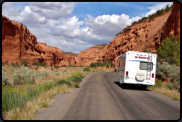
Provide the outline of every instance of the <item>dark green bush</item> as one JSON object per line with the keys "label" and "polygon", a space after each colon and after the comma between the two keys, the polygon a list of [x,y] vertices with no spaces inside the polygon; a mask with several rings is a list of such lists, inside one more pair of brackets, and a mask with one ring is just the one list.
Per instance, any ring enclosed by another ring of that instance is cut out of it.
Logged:
{"label": "dark green bush", "polygon": [[55,66],[56,69],[60,68],[58,67],[60,66]]}
{"label": "dark green bush", "polygon": [[45,66],[47,65],[43,62],[40,62],[36,61],[35,64],[37,66]]}
{"label": "dark green bush", "polygon": [[148,48],[144,48],[143,52],[148,52],[147,49]]}
{"label": "dark green bush", "polygon": [[75,84],[75,88],[79,88],[79,84]]}
{"label": "dark green bush", "polygon": [[90,68],[86,67],[82,70],[85,71],[90,71]]}
{"label": "dark green bush", "polygon": [[180,66],[180,41],[178,41],[177,37],[173,37],[171,34],[169,37],[165,38],[165,39],[159,48],[158,47],[156,54],[157,52],[158,57],[158,61],[162,61],[160,60],[162,59],[166,61],[170,64],[177,64],[175,65]]}
{"label": "dark green bush", "polygon": [[153,19],[156,18],[156,14],[155,13],[151,15],[149,15],[149,19]]}
{"label": "dark green bush", "polygon": [[92,67],[95,67],[95,63],[91,63],[90,66],[90,67],[94,68]]}
{"label": "dark green bush", "polygon": [[64,79],[60,80],[56,83],[60,85],[61,84],[65,84],[69,86],[71,86],[71,83]]}
{"label": "dark green bush", "polygon": [[13,61],[11,65],[14,66],[15,64],[14,65]]}
{"label": "dark green bush", "polygon": [[26,60],[24,59],[21,63],[21,65],[28,66]]}

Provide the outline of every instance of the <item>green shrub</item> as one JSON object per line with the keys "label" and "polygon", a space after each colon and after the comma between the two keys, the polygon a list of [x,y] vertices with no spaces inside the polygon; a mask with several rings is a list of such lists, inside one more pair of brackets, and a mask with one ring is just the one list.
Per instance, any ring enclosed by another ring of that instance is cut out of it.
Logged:
{"label": "green shrub", "polygon": [[156,18],[156,14],[155,13],[151,15],[149,15],[149,19],[153,19]]}
{"label": "green shrub", "polygon": [[90,71],[90,68],[86,67],[82,70],[85,71]]}
{"label": "green shrub", "polygon": [[75,84],[75,88],[79,88],[79,84]]}
{"label": "green shrub", "polygon": [[37,66],[43,66],[43,67],[47,65],[43,62],[40,62],[36,61],[35,64]]}
{"label": "green shrub", "polygon": [[24,84],[28,83],[32,83],[36,80],[35,79],[34,71],[31,70],[26,67],[25,68],[23,64],[22,68],[15,70],[15,72],[12,76],[12,80],[13,79],[15,85]]}
{"label": "green shrub", "polygon": [[21,65],[28,66],[26,60],[23,60],[21,63]]}
{"label": "green shrub", "polygon": [[62,72],[63,74],[67,72],[67,69],[64,69]]}
{"label": "green shrub", "polygon": [[15,64],[14,65],[13,61],[11,65],[14,66]]}
{"label": "green shrub", "polygon": [[160,11],[159,9],[156,13],[156,15],[161,15],[165,12],[164,11],[162,8]]}
{"label": "green shrub", "polygon": [[180,40],[179,42],[177,38],[172,36],[171,34],[169,37],[165,38],[165,39],[159,48],[158,47],[156,54],[157,52],[158,57],[158,61],[162,61],[160,60],[162,59],[166,61],[170,64],[177,64],[175,65],[180,66]]}
{"label": "green shrub", "polygon": [[64,79],[62,79],[58,81],[57,84],[62,85],[60,84],[65,84],[69,86],[71,86],[71,83],[68,81]]}
{"label": "green shrub", "polygon": [[180,89],[180,81],[173,80],[175,81],[171,82],[167,82],[165,85],[166,88],[173,90],[175,89],[179,91]]}
{"label": "green shrub", "polygon": [[90,66],[90,67],[94,68],[92,67],[95,67],[95,63],[91,63]]}
{"label": "green shrub", "polygon": [[58,67],[60,66],[55,66],[56,69],[60,68]]}
{"label": "green shrub", "polygon": [[36,61],[35,64],[36,66],[40,66],[40,62]]}
{"label": "green shrub", "polygon": [[162,81],[163,80],[157,80],[155,83],[155,87],[162,87],[163,86]]}
{"label": "green shrub", "polygon": [[146,47],[145,49],[144,47],[143,52],[148,52]]}
{"label": "green shrub", "polygon": [[6,75],[6,73],[3,69],[2,72],[2,84],[4,82],[7,86],[8,80],[8,79]]}

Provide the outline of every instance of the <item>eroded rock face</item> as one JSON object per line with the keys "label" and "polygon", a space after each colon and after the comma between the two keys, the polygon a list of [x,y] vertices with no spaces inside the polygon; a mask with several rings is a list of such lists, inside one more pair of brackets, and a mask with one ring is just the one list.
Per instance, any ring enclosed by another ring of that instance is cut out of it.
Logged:
{"label": "eroded rock face", "polygon": [[77,57],[70,55],[64,55],[64,58],[59,65],[60,66],[68,66],[72,65],[73,66],[77,65],[77,63],[78,63],[76,59]]}
{"label": "eroded rock face", "polygon": [[37,61],[41,62],[45,62],[48,65],[58,65],[63,59],[64,58],[63,51],[55,47],[48,46],[46,45],[48,44],[44,43],[37,42],[37,38],[32,34],[30,32],[24,24],[9,20],[8,18],[2,15],[2,62],[3,62],[7,61],[9,65],[10,64],[13,62],[18,62],[20,65],[20,62],[24,59],[26,60],[29,65],[31,65],[35,63]]}
{"label": "eroded rock face", "polygon": [[103,50],[104,46],[100,45],[102,46],[94,46],[90,48],[85,50],[86,51],[80,51],[79,56],[78,54],[78,59],[76,59],[77,61],[77,66],[81,66],[79,65],[84,66],[91,66],[89,65],[93,62],[97,55],[99,55],[99,53]]}
{"label": "eroded rock face", "polygon": [[173,34],[172,35],[177,37],[180,42],[180,3],[176,2],[173,3],[174,7],[174,8],[171,15],[169,17],[166,23],[166,24],[163,29],[164,33],[161,38],[161,41],[165,39],[169,34]]}
{"label": "eroded rock face", "polygon": [[161,44],[164,38],[165,39],[171,32],[175,37],[176,35],[179,41],[180,39],[180,7],[179,3],[175,2],[174,3],[174,9],[162,15],[157,17],[152,20],[147,19],[146,22],[142,22],[134,25],[122,33],[117,36],[108,44],[104,48],[94,60],[94,62],[102,62],[105,60],[112,60],[113,64],[115,65],[117,57],[121,55],[127,51],[143,51],[145,48],[154,52],[156,52],[158,48]]}

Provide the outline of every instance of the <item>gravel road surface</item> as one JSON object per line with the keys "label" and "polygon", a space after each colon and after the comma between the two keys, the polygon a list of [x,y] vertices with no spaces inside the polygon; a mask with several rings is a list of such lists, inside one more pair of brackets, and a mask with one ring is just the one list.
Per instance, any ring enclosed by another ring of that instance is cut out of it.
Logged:
{"label": "gravel road surface", "polygon": [[80,83],[80,88],[75,88],[65,94],[58,94],[54,99],[53,97],[52,102],[49,108],[40,109],[36,115],[36,120],[178,120],[180,117],[180,102],[176,101],[171,98],[151,90],[147,89],[145,90],[135,86],[130,86],[123,88],[117,84],[116,79],[117,74],[114,72],[108,72],[104,73],[91,73],[86,76]]}

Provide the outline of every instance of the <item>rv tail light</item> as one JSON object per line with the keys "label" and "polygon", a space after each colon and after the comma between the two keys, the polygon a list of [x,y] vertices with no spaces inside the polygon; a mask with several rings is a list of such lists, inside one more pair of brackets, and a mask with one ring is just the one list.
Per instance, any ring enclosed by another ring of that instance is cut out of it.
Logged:
{"label": "rv tail light", "polygon": [[128,71],[126,71],[126,76],[128,76]]}
{"label": "rv tail light", "polygon": [[154,78],[154,73],[152,73],[152,78]]}

